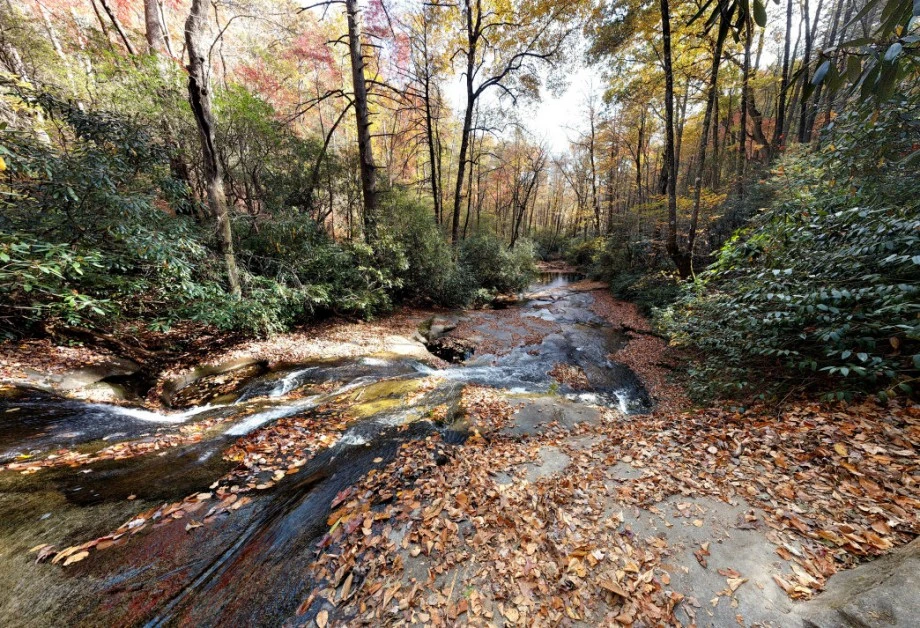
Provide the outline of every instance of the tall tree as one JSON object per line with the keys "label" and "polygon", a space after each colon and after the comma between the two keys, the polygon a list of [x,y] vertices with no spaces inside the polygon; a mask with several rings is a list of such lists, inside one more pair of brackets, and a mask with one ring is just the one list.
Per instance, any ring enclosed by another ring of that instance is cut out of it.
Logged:
{"label": "tall tree", "polygon": [[682,277],[688,277],[692,272],[692,262],[696,239],[701,201],[701,194],[706,163],[706,156],[713,113],[718,95],[718,78],[724,44],[731,26],[732,15],[731,11],[733,7],[726,2],[719,0],[719,5],[716,10],[720,12],[720,17],[718,21],[716,37],[713,47],[713,54],[707,93],[707,100],[701,130],[701,135],[697,158],[696,186],[688,236],[687,252],[682,264],[677,267]]}
{"label": "tall tree", "polygon": [[372,245],[377,237],[377,220],[378,204],[376,178],[376,167],[373,154],[367,84],[365,74],[365,61],[357,0],[345,0],[348,29],[348,40],[354,103],[357,127],[360,171],[364,209],[363,219],[364,223],[365,240]]}
{"label": "tall tree", "polygon": [[774,132],[771,151],[775,151],[780,146],[784,133],[784,122],[786,114],[786,106],[787,96],[790,80],[790,51],[792,24],[793,0],[787,0],[784,44],[784,48],[782,64],[782,72],[779,95],[779,100],[775,120]]}
{"label": "tall tree", "polygon": [[743,197],[744,191],[744,180],[747,161],[747,140],[748,136],[747,123],[750,95],[751,54],[752,34],[752,20],[749,14],[745,19],[743,36],[744,40],[744,48],[742,68],[742,87],[740,108],[739,143],[737,168],[738,178],[738,194]]}
{"label": "tall tree", "polygon": [[241,294],[241,285],[233,245],[233,241],[221,170],[218,158],[215,134],[215,121],[212,110],[210,79],[211,70],[208,49],[204,42],[208,5],[204,0],[192,0],[190,11],[185,24],[185,37],[189,60],[187,68],[189,76],[188,85],[189,102],[198,128],[202,154],[205,184],[209,209],[216,222],[216,233],[218,245],[225,261],[231,293],[238,298]]}
{"label": "tall tree", "polygon": [[136,54],[136,50],[128,37],[124,28],[115,12],[106,0],[99,0],[100,3],[110,20],[117,33],[124,44],[129,54],[134,55]]}
{"label": "tall tree", "polygon": [[515,100],[527,87],[536,85],[534,80],[529,80],[525,86],[512,84],[518,75],[526,72],[530,79],[534,79],[537,72],[536,63],[551,63],[564,48],[572,31],[568,22],[580,9],[579,2],[550,2],[543,0],[525,0],[511,7],[502,3],[489,4],[483,0],[462,0],[460,7],[462,30],[461,40],[454,55],[462,60],[465,94],[451,226],[451,238],[455,245],[459,242],[461,209],[473,120],[473,114],[480,97],[493,87]]}
{"label": "tall tree", "polygon": [[148,52],[152,54],[164,53],[167,49],[167,45],[164,33],[164,26],[161,21],[161,13],[159,3],[155,0],[144,0],[144,15],[146,39],[148,46]]}
{"label": "tall tree", "polygon": [[672,62],[671,29],[671,24],[669,0],[660,0],[660,6],[663,48],[662,59],[665,77],[665,107],[666,117],[665,152],[665,162],[669,173],[667,183],[668,230],[666,248],[670,257],[678,268],[682,266],[680,253],[677,240],[677,184],[675,146],[674,93],[674,78]]}

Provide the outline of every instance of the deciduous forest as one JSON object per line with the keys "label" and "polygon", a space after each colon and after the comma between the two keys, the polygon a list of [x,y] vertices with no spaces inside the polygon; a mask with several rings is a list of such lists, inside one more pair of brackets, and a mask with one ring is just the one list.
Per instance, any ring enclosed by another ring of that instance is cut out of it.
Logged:
{"label": "deciduous forest", "polygon": [[[0,0],[0,519],[0,585],[13,593],[0,607],[4,625],[644,625],[873,625],[879,608],[899,627],[916,621],[920,491],[920,3],[900,0]],[[866,588],[876,571],[903,575]]]}

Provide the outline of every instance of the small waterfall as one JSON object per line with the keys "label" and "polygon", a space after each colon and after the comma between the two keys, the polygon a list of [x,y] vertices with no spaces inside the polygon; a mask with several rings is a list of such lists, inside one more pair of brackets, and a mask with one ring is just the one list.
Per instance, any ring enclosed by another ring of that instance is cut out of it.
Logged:
{"label": "small waterfall", "polygon": [[290,373],[283,377],[279,383],[269,394],[269,396],[275,398],[284,396],[300,385],[300,378],[305,374],[314,371],[317,367],[308,367],[303,369],[297,370]]}

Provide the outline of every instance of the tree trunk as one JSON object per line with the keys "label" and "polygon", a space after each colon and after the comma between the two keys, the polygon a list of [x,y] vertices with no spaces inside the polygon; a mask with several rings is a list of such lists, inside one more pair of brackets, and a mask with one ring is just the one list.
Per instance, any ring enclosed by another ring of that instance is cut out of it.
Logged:
{"label": "tree trunk", "polygon": [[357,0],[345,0],[348,26],[348,36],[357,127],[360,168],[364,209],[364,221],[365,241],[373,245],[377,235],[377,209],[376,168],[373,156],[372,142],[370,130],[370,116],[368,106],[368,95],[364,70],[364,60],[359,23]]}
{"label": "tree trunk", "polygon": [[469,148],[469,137],[472,125],[472,92],[471,87],[468,91],[469,96],[462,129],[460,149],[458,157],[457,176],[455,192],[451,232],[452,244],[457,245],[459,241],[459,225],[462,200],[464,176],[466,167],[467,155]]}
{"label": "tree trunk", "polygon": [[[806,122],[806,137],[809,142],[812,136],[819,109],[822,101],[824,82],[822,81],[817,87],[814,93],[812,105],[808,120]],[[835,41],[839,26],[844,3],[844,0],[838,0],[834,10],[834,15],[831,22],[831,30],[825,33],[823,41],[822,49],[827,49]]]}
{"label": "tree trunk", "polygon": [[441,195],[439,189],[439,182],[440,176],[437,169],[438,163],[436,156],[437,143],[436,145],[433,117],[431,106],[430,81],[430,76],[426,75],[424,83],[424,100],[426,132],[427,141],[429,152],[431,187],[434,209],[435,220],[437,224],[441,224]]}
{"label": "tree trunk", "polygon": [[744,195],[744,180],[747,161],[747,125],[748,103],[750,99],[750,72],[751,50],[752,22],[751,16],[749,15],[745,19],[744,32],[744,47],[742,89],[740,109],[739,147],[737,168],[738,176],[738,194],[742,199]]}
{"label": "tree trunk", "polygon": [[669,0],[660,0],[660,8],[662,27],[663,49],[663,59],[665,78],[666,141],[665,148],[665,162],[670,174],[667,183],[668,230],[666,248],[669,255],[679,270],[683,265],[677,242],[677,214],[675,152],[674,90],[671,43]]}
{"label": "tree trunk", "polygon": [[19,76],[22,81],[30,81],[30,74],[22,60],[22,58],[15,46],[6,38],[5,34],[0,30],[0,60],[7,69],[12,73]]}
{"label": "tree trunk", "polygon": [[111,21],[117,33],[124,44],[127,50],[130,55],[136,55],[136,50],[131,42],[128,38],[122,26],[115,13],[109,5],[106,0],[98,0]]}
{"label": "tree trunk", "polygon": [[165,53],[167,48],[163,25],[161,21],[160,8],[157,0],[144,0],[144,13],[146,38],[149,54]]}
{"label": "tree trunk", "polygon": [[784,48],[782,67],[782,73],[778,106],[775,118],[775,125],[772,143],[771,152],[775,152],[783,139],[784,131],[783,125],[785,120],[787,92],[789,86],[790,64],[790,43],[792,23],[793,0],[787,0],[786,23],[785,29]]}
{"label": "tree trunk", "polygon": [[689,276],[692,272],[692,265],[701,199],[701,192],[708,142],[708,135],[717,96],[718,75],[724,43],[730,27],[729,21],[723,16],[719,21],[718,31],[713,53],[713,58],[708,90],[708,95],[701,136],[696,179],[696,188],[688,238],[688,244],[686,253],[689,263],[685,268],[678,268],[683,276]]}
{"label": "tree trunk", "polygon": [[640,117],[640,122],[638,140],[635,157],[636,171],[637,204],[641,204],[643,200],[642,187],[642,154],[645,135],[646,114],[644,110]]}
{"label": "tree trunk", "polygon": [[459,224],[462,198],[463,182],[469,145],[469,137],[472,126],[473,110],[477,96],[473,86],[476,54],[478,41],[477,35],[474,31],[472,8],[467,0],[465,7],[465,16],[467,36],[466,67],[465,79],[466,93],[466,105],[461,136],[461,141],[458,159],[458,167],[454,198],[454,202],[451,233],[451,240],[455,247],[459,242]]}
{"label": "tree trunk", "polygon": [[[596,235],[601,235],[601,207],[598,195],[597,182],[597,173],[595,151],[596,137],[595,116],[594,105],[592,101],[590,109],[590,126],[589,149],[589,159],[591,179],[592,205],[595,221],[595,231]],[[594,94],[591,94],[592,99]]]}
{"label": "tree trunk", "polygon": [[[799,122],[797,138],[799,143],[804,143],[808,135],[807,130],[807,124],[809,108],[809,100],[806,96],[805,90],[809,84],[810,80],[810,69],[813,37],[813,33],[811,27],[811,21],[809,0],[803,0],[803,16],[805,24],[805,47],[802,67],[801,92]],[[820,17],[821,3],[819,0],[816,21]]]}
{"label": "tree trunk", "polygon": [[192,0],[189,16],[185,24],[185,36],[189,57],[189,81],[188,86],[189,102],[197,124],[202,151],[205,181],[209,209],[216,220],[217,242],[226,264],[231,293],[236,297],[241,296],[241,285],[233,247],[232,232],[215,142],[215,124],[211,107],[210,80],[210,70],[206,46],[203,40],[207,10],[206,0]]}

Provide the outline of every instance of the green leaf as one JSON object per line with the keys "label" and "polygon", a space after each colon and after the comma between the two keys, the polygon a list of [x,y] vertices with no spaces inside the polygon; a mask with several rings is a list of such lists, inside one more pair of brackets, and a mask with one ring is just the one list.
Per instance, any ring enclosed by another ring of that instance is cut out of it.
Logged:
{"label": "green leaf", "polygon": [[815,86],[820,84],[827,74],[830,67],[831,63],[829,59],[827,59],[818,67],[810,83]]}
{"label": "green leaf", "polygon": [[849,80],[854,83],[858,80],[862,72],[862,66],[860,57],[853,55],[847,57],[847,64],[846,73]]}
{"label": "green leaf", "polygon": [[888,48],[884,56],[884,60],[886,63],[890,63],[894,61],[898,56],[901,52],[903,47],[900,42],[895,42]]}
{"label": "green leaf", "polygon": [[[766,9],[765,6],[761,0],[754,0],[754,4],[753,11],[754,19],[758,26],[763,28],[766,27],[767,19]],[[916,0],[916,2],[920,2],[920,0]]]}

